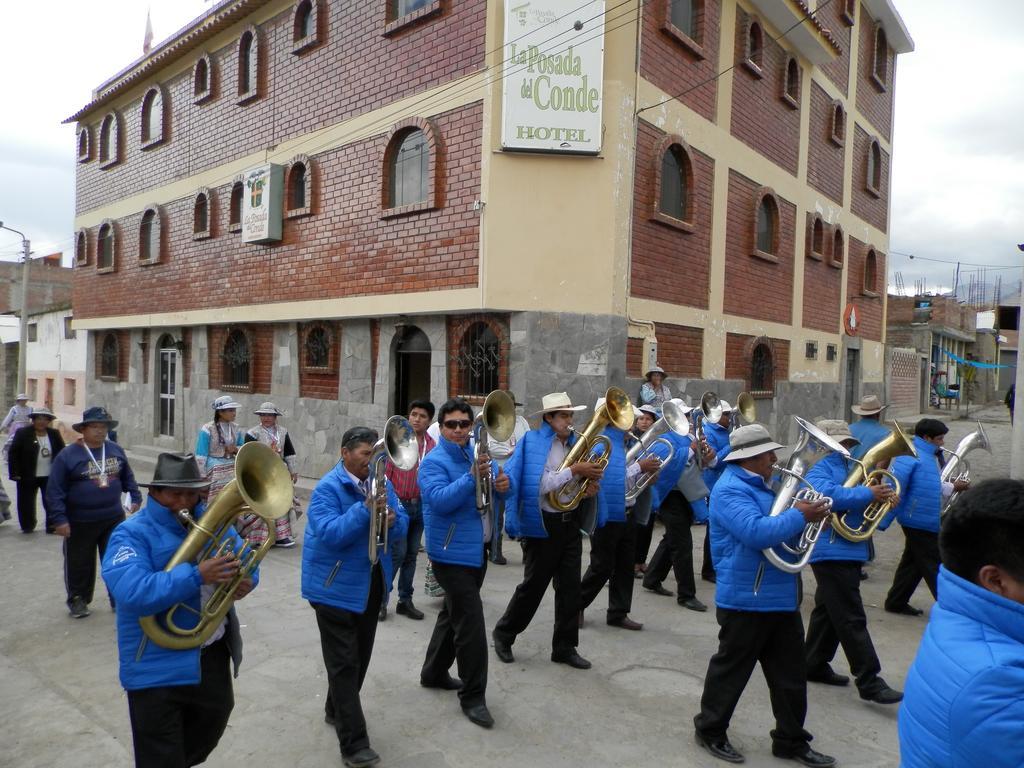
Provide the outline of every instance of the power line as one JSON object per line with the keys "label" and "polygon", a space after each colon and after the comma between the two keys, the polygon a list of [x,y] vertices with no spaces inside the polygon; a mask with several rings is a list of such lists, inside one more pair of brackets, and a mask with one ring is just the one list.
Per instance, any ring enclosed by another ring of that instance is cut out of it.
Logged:
{"label": "power line", "polygon": [[1022,265],[1011,266],[986,264],[979,264],[960,260],[940,259],[931,257],[927,257],[894,250],[890,250],[888,254],[893,255],[903,256],[913,260],[919,260],[947,264],[960,265],[985,269],[1002,270],[1017,269],[1021,269]]}

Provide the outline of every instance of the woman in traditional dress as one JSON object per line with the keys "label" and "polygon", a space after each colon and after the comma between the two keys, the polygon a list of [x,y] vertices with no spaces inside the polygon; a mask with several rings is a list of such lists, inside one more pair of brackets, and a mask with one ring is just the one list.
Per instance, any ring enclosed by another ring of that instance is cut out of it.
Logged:
{"label": "woman in traditional dress", "polygon": [[229,396],[220,396],[212,404],[214,415],[213,420],[202,425],[198,434],[195,451],[195,456],[200,469],[211,482],[207,502],[208,506],[212,504],[218,494],[234,477],[234,463],[235,455],[243,442],[243,435],[235,423],[237,409],[241,406]]}
{"label": "woman in traditional dress", "polygon": [[[267,445],[280,456],[288,468],[293,484],[298,478],[295,451],[287,429],[277,423],[278,417],[285,415],[271,402],[265,402],[252,413],[259,416],[260,424],[249,429],[244,436],[244,442],[258,441]],[[293,496],[292,506],[282,515],[275,520],[275,547],[290,548],[295,546],[291,525],[291,516],[293,512],[297,520],[301,513],[301,507]]]}

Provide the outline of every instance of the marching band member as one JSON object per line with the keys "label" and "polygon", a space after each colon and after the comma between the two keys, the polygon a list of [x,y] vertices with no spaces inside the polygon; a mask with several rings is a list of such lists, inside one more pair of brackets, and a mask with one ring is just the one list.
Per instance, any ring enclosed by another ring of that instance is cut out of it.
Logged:
{"label": "marching band member", "polygon": [[[727,401],[721,399],[722,416],[717,423],[703,423],[707,450],[713,450],[717,458],[713,460],[704,459],[703,481],[709,490],[708,504],[710,508],[710,494],[725,469],[725,462],[730,449],[730,428],[732,408]],[[715,567],[711,553],[711,521],[709,518],[703,551],[703,561],[701,575],[703,580],[714,583],[716,579]]]}
{"label": "marching band member", "polygon": [[[861,698],[881,704],[895,704],[902,700],[902,694],[888,685],[880,676],[881,666],[870,636],[860,590],[860,570],[869,553],[869,542],[850,542],[831,529],[826,529],[819,538],[809,560],[817,586],[814,598],[815,604],[808,625],[805,648],[808,681],[843,687],[849,683],[849,677],[835,673],[830,664],[840,644],[849,662]],[[883,483],[845,488],[843,484],[853,464],[838,452],[832,452],[817,462],[807,475],[808,482],[819,492],[833,499],[833,513],[850,515],[850,526],[855,527],[861,523],[860,515],[870,503],[892,501],[895,497],[895,489]],[[853,453],[858,443],[846,422],[839,420],[819,420],[816,426]]]}
{"label": "marching band member", "polygon": [[869,449],[891,434],[891,429],[881,422],[881,414],[888,406],[883,404],[877,395],[867,395],[862,398],[859,405],[852,406],[851,411],[860,417],[857,421],[850,424],[850,434],[860,443],[851,454],[855,459],[861,459]]}
{"label": "marching band member", "polygon": [[[646,524],[638,526],[637,530],[634,574],[636,578],[642,578],[647,569],[646,565],[653,533],[655,507],[652,506],[652,512],[649,516]],[[629,435],[639,441],[643,436],[660,417],[659,410],[654,405],[646,404],[634,410],[635,424]]]}
{"label": "marching band member", "polygon": [[746,759],[729,742],[728,729],[733,712],[756,664],[760,661],[770,692],[777,727],[772,732],[772,754],[811,766],[833,766],[836,760],[809,747],[811,736],[803,727],[807,709],[805,664],[800,651],[804,643],[804,630],[798,606],[798,577],[773,567],[761,551],[799,536],[806,523],[823,520],[830,511],[826,500],[798,502],[775,518],[769,515],[775,496],[769,485],[779,448],[763,425],[751,424],[737,428],[731,435],[727,466],[711,495],[712,549],[717,567],[716,617],[720,626],[718,651],[709,661],[699,714],[694,718],[696,742],[715,757],[738,764]]}
{"label": "marching band member", "polygon": [[542,397],[541,423],[538,429],[527,432],[506,467],[516,494],[507,504],[506,526],[510,534],[521,539],[524,555],[524,576],[492,634],[496,654],[503,663],[513,663],[512,644],[531,622],[550,582],[554,581],[555,613],[551,661],[587,670],[592,664],[577,653],[579,628],[577,618],[580,606],[582,541],[579,509],[563,513],[552,506],[546,497],[576,476],[590,480],[585,493],[588,498],[596,495],[602,471],[597,463],[577,462],[567,469],[558,470],[578,436],[571,430],[574,413],[586,409],[582,405],[574,406],[566,392],[557,392]]}
{"label": "marching band member", "polygon": [[[493,488],[499,496],[510,491],[510,480],[493,461],[484,456],[474,462],[469,445],[474,416],[471,406],[459,397],[444,402],[438,411],[439,439],[437,447],[425,457],[419,471],[419,484],[423,505],[427,550],[436,577],[446,594],[429,643],[421,672],[421,684],[427,687],[459,690],[460,703],[467,718],[481,727],[490,728],[494,722],[486,703],[487,667],[487,638],[480,592],[487,566],[487,551],[494,523],[492,510],[478,510],[476,504],[476,477],[493,473]],[[450,676],[449,669],[457,659],[460,683]]]}
{"label": "marching band member", "polygon": [[[636,544],[637,522],[625,497],[627,489],[633,485],[641,473],[657,470],[659,459],[655,456],[649,456],[626,467],[625,432],[609,423],[602,432],[610,441],[611,449],[596,499],[598,507],[598,527],[591,539],[590,564],[582,579],[579,621],[582,625],[583,611],[591,604],[606,583],[609,587],[606,620],[608,625],[631,630],[642,630],[643,624],[628,617],[632,601]],[[602,406],[605,398],[599,398],[594,410]]]}
{"label": "marching band member", "polygon": [[[302,597],[309,601],[316,614],[323,656],[328,678],[328,690],[325,702],[325,722],[335,727],[344,765],[357,768],[374,765],[381,759],[371,747],[359,694],[370,662],[378,620],[378,610],[392,584],[392,556],[389,550],[379,550],[376,562],[370,562],[367,552],[374,500],[371,496],[370,465],[379,433],[363,426],[347,429],[342,438],[341,461],[317,483],[309,503],[302,559]],[[405,537],[409,521],[390,483],[386,481],[389,539]]]}

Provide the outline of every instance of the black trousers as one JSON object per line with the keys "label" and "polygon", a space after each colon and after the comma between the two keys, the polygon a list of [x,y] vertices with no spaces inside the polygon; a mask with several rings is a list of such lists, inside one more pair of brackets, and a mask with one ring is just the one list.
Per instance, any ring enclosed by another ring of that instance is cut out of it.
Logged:
{"label": "black trousers", "polygon": [[485,623],[480,591],[486,572],[489,552],[483,551],[483,566],[478,568],[432,561],[434,575],[445,592],[443,606],[438,615],[421,671],[421,680],[436,681],[444,679],[453,663],[457,661],[458,676],[464,684],[458,693],[462,707],[467,708],[485,703],[488,666],[488,647]]}
{"label": "black trousers", "polygon": [[677,601],[683,601],[694,598],[696,594],[693,564],[692,539],[693,511],[683,494],[677,490],[673,490],[667,496],[660,506],[659,513],[665,528],[665,532],[648,566],[643,582],[644,587],[652,588],[661,584],[667,576],[670,568],[674,571],[677,584]]}
{"label": "black trousers", "polygon": [[857,686],[861,694],[872,695],[885,685],[879,677],[881,666],[870,636],[860,590],[860,574],[863,563],[856,561],[823,561],[810,564],[818,584],[814,596],[815,605],[809,620],[805,648],[808,671],[812,673],[821,670],[833,660],[840,643],[847,658]]}
{"label": "black trousers", "polygon": [[555,617],[552,641],[553,654],[566,653],[576,648],[579,636],[577,615],[580,609],[582,541],[577,514],[570,513],[567,520],[563,520],[563,515],[544,513],[544,524],[549,538],[526,538],[522,540],[524,555],[524,579],[517,587],[502,617],[495,626],[494,634],[509,644],[530,624],[549,585],[553,582],[555,598]]}
{"label": "black trousers", "polygon": [[924,579],[933,597],[937,596],[937,577],[940,560],[938,533],[901,526],[906,540],[904,550],[894,575],[892,585],[885,599],[884,606],[886,610],[898,610],[907,605],[922,578]]}
{"label": "black trousers", "polygon": [[701,701],[701,710],[694,720],[696,731],[711,742],[725,738],[735,708],[755,666],[759,662],[768,685],[776,727],[771,733],[774,749],[787,756],[801,749],[813,738],[803,727],[807,709],[805,664],[799,650],[804,644],[803,624],[799,611],[785,612],[765,612],[739,611],[717,608],[716,615],[720,628],[718,650],[710,660]]}
{"label": "black trousers", "polygon": [[92,602],[94,591],[97,567],[97,553],[100,561],[104,556],[110,536],[117,525],[124,520],[124,514],[105,520],[85,522],[70,521],[70,536],[64,539],[64,570],[68,606],[75,597],[81,597],[88,604]]}
{"label": "black trousers", "polygon": [[370,590],[365,611],[360,613],[318,603],[310,603],[315,610],[321,641],[321,647],[328,678],[328,690],[325,702],[325,714],[333,718],[342,754],[347,756],[369,746],[369,738],[359,695],[371,658],[383,592],[383,574],[379,561],[372,569],[370,577]]}
{"label": "black trousers", "polygon": [[201,679],[199,685],[157,687],[127,692],[136,764],[137,768],[185,768],[203,763],[217,745],[225,729],[234,705],[230,653],[226,641],[222,638],[201,651]]}
{"label": "black trousers", "polygon": [[635,565],[646,565],[653,536],[655,515],[651,514],[647,524],[642,526],[638,525],[637,527],[635,547]]}
{"label": "black trousers", "polygon": [[634,582],[635,548],[637,526],[631,515],[627,514],[626,522],[610,522],[595,531],[591,539],[590,564],[582,579],[580,609],[585,610],[594,600],[607,582],[609,596],[607,614],[607,621],[620,621],[630,612]]}
{"label": "black trousers", "polygon": [[45,511],[46,505],[45,498],[48,476],[23,478],[17,480],[17,509],[21,531],[29,532],[35,530],[37,522],[36,505],[37,494],[41,492]]}

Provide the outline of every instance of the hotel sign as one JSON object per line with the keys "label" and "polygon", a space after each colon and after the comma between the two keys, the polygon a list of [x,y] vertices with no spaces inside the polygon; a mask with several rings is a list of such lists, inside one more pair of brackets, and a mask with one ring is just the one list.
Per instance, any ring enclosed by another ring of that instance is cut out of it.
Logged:
{"label": "hotel sign", "polygon": [[595,154],[601,150],[602,127],[605,0],[593,0],[587,3],[576,0],[506,0],[504,51],[502,149]]}
{"label": "hotel sign", "polygon": [[283,165],[269,164],[244,171],[242,180],[243,186],[241,219],[243,243],[266,243],[281,240],[284,173]]}

